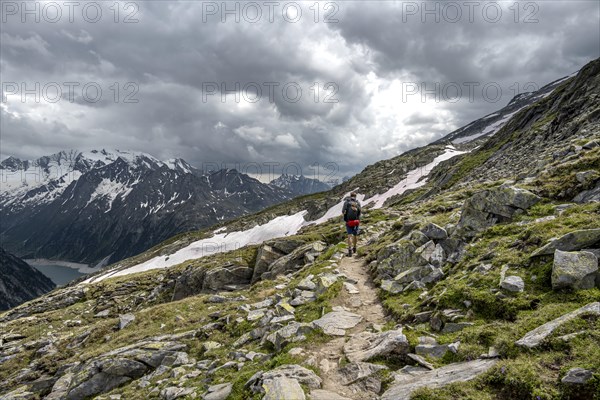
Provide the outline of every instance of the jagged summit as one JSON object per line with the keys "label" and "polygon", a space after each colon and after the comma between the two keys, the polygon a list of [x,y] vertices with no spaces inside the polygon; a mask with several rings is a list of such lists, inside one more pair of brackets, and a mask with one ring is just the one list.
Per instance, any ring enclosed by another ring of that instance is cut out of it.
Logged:
{"label": "jagged summit", "polygon": [[293,193],[298,195],[315,193],[327,190],[331,188],[328,184],[317,179],[308,178],[303,175],[282,174],[270,182],[270,185],[276,186],[290,191]]}

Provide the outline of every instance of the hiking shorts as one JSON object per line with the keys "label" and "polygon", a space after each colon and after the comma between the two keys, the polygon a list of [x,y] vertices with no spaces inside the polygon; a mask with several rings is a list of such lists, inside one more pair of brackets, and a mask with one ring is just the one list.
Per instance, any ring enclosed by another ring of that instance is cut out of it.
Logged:
{"label": "hiking shorts", "polygon": [[354,236],[358,235],[358,232],[359,226],[357,225],[353,227],[346,225],[346,231],[348,235],[354,235]]}

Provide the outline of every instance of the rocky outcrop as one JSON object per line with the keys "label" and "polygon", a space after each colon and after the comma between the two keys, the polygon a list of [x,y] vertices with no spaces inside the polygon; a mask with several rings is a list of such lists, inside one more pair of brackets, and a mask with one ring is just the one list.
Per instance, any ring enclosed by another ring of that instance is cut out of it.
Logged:
{"label": "rocky outcrop", "polygon": [[292,272],[296,271],[305,265],[314,261],[318,255],[325,250],[326,246],[325,242],[318,241],[303,245],[295,249],[289,254],[279,258],[268,266],[266,271],[260,275],[261,279],[273,279],[279,275],[283,275]]}
{"label": "rocky outcrop", "polygon": [[408,400],[413,392],[418,389],[426,387],[432,389],[439,388],[451,383],[462,382],[468,381],[475,378],[490,369],[498,360],[475,360],[473,361],[453,364],[437,369],[430,371],[413,374],[403,373],[396,374],[394,382],[388,390],[382,394],[381,400]]}
{"label": "rocky outcrop", "polygon": [[576,251],[588,248],[596,248],[600,247],[600,228],[595,228],[593,229],[589,229],[579,230],[571,232],[551,241],[541,248],[532,253],[532,257],[548,255],[554,254],[555,250],[568,251]]}
{"label": "rocky outcrop", "polygon": [[595,254],[586,251],[574,252],[569,252],[556,250],[554,254],[554,261],[552,271],[551,280],[553,289],[571,289],[575,290],[584,289],[592,289],[600,278],[598,270],[598,260]]}
{"label": "rocky outcrop", "polygon": [[398,356],[408,353],[409,347],[408,341],[401,329],[387,331],[380,333],[373,333],[365,331],[359,333],[352,336],[344,346],[344,353],[351,362],[359,362],[366,361],[379,356],[387,357],[395,355]]}
{"label": "rocky outcrop", "polygon": [[258,249],[257,257],[251,282],[254,283],[260,280],[262,274],[266,272],[269,266],[278,259],[288,254],[289,254],[304,243],[303,241],[291,239],[277,239],[265,242]]}
{"label": "rocky outcrop", "polygon": [[474,236],[478,233],[497,223],[506,222],[511,220],[516,215],[523,212],[538,202],[540,198],[534,194],[526,190],[507,185],[503,185],[499,187],[479,192],[466,200],[462,208],[460,220],[457,225],[456,235],[468,238]]}
{"label": "rocky outcrop", "polygon": [[515,342],[517,345],[529,348],[537,347],[539,344],[553,333],[555,329],[569,321],[574,319],[582,315],[595,315],[600,316],[600,302],[595,302],[582,307],[553,320],[529,332],[522,338]]}

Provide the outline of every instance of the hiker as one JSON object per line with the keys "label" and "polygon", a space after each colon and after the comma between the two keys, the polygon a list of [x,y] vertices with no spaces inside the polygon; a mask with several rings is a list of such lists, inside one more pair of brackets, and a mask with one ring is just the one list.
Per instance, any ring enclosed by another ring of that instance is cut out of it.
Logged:
{"label": "hiker", "polygon": [[346,226],[346,231],[348,235],[347,241],[348,243],[348,256],[352,256],[352,254],[356,252],[357,237],[359,228],[360,221],[361,207],[359,202],[356,198],[357,196],[356,192],[352,192],[344,201],[342,212]]}

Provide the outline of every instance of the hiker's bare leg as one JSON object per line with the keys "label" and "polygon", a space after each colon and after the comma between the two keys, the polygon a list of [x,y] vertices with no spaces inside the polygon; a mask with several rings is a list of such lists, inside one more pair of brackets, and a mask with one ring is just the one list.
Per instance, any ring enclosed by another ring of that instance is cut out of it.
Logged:
{"label": "hiker's bare leg", "polygon": [[357,235],[353,235],[353,247],[356,247],[357,243]]}

